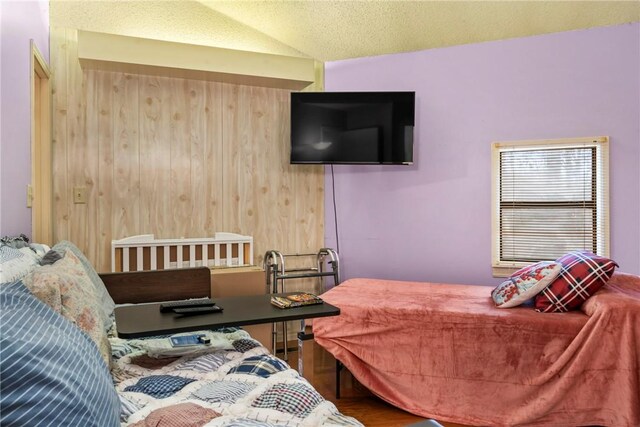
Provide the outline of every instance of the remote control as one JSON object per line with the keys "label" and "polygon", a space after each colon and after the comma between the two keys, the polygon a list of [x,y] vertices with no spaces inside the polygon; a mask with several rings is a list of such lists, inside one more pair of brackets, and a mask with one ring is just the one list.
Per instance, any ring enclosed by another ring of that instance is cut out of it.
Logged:
{"label": "remote control", "polygon": [[173,309],[173,312],[180,315],[185,316],[222,312],[223,309],[218,306],[214,305],[212,306],[203,307],[199,307],[177,308]]}
{"label": "remote control", "polygon": [[160,305],[160,312],[166,313],[167,312],[171,312],[177,308],[202,307],[210,307],[214,305],[214,301],[209,298],[202,298],[198,299],[186,300],[165,302]]}

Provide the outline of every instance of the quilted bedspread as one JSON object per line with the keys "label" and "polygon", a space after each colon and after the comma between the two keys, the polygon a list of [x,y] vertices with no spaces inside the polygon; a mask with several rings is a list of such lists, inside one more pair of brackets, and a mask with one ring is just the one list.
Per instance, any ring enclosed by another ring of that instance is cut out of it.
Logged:
{"label": "quilted bedspread", "polygon": [[580,311],[565,313],[539,313],[528,307],[498,309],[493,306],[489,287],[358,279],[351,279],[323,294],[322,299],[341,308],[341,316],[313,320],[315,340],[342,362],[363,385],[391,404],[425,417],[468,425],[536,425],[569,426],[581,425],[640,426],[640,277],[621,273],[614,275],[607,285],[583,304]]}
{"label": "quilted bedspread", "polygon": [[237,329],[230,329],[222,332],[208,332],[214,344],[198,353],[185,356],[160,358],[148,356],[154,345],[166,337],[147,340],[131,340],[111,339],[113,358],[112,374],[121,404],[121,425],[167,427],[202,426],[363,426],[353,418],[340,414],[332,403],[324,400],[309,383],[283,361],[275,357],[244,331]]}

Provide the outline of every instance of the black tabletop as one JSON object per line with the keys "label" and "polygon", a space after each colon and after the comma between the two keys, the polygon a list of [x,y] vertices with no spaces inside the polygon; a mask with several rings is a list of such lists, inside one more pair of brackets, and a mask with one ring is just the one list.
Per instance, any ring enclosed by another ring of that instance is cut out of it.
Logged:
{"label": "black tabletop", "polygon": [[[173,313],[160,313],[159,304],[141,304],[117,307],[115,313],[118,336],[122,338],[135,338],[225,327],[249,325],[340,315],[340,309],[327,303],[286,309],[277,308],[270,303],[271,294],[261,295],[219,298],[214,298],[215,303],[224,310],[220,313],[215,313],[193,316],[181,317]],[[298,292],[290,292],[276,295],[286,295]]]}

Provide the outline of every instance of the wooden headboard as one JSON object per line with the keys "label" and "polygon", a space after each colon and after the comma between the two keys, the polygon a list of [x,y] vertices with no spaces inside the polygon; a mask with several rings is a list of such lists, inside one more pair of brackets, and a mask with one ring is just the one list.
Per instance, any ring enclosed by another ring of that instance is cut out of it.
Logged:
{"label": "wooden headboard", "polygon": [[211,287],[211,270],[206,267],[191,268],[155,271],[149,271],[118,273],[104,273],[100,275],[110,295],[116,304],[153,302],[204,297],[210,297]]}

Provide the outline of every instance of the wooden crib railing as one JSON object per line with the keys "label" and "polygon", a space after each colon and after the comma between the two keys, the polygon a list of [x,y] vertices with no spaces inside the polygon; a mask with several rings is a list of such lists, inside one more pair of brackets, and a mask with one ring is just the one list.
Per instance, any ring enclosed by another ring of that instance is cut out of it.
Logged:
{"label": "wooden crib railing", "polygon": [[253,265],[253,237],[230,233],[218,232],[211,238],[159,239],[154,239],[154,234],[134,236],[112,241],[112,272],[142,271],[205,266],[210,267],[224,267],[247,266]]}

